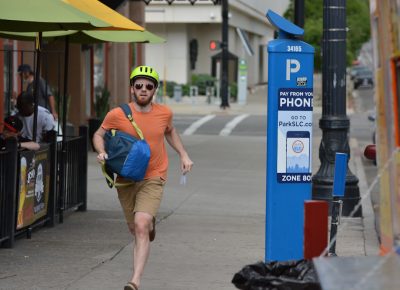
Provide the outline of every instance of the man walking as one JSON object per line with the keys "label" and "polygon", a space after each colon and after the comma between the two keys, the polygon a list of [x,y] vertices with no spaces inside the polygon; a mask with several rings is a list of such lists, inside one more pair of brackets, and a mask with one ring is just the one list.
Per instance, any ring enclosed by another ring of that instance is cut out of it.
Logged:
{"label": "man walking", "polygon": [[[186,152],[179,135],[172,123],[172,112],[168,107],[151,102],[159,83],[159,78],[157,72],[149,66],[139,66],[133,70],[130,76],[131,92],[134,100],[129,104],[134,120],[143,133],[145,139],[150,146],[151,156],[144,180],[135,183],[117,176],[117,183],[130,183],[129,185],[117,188],[119,199],[126,218],[129,230],[135,238],[133,253],[133,274],[129,283],[125,286],[124,290],[138,290],[145,265],[148,259],[150,248],[150,241],[154,240],[155,234],[155,218],[161,202],[164,186],[167,178],[168,160],[167,151],[165,146],[164,137],[172,148],[179,154],[181,161],[181,170],[183,175],[191,170],[193,163]],[[94,135],[93,144],[98,153],[97,160],[102,163],[107,157],[104,145],[104,136],[107,130],[116,129],[132,135],[138,138],[136,131],[125,115],[121,108],[115,108],[107,114],[101,126]]]}

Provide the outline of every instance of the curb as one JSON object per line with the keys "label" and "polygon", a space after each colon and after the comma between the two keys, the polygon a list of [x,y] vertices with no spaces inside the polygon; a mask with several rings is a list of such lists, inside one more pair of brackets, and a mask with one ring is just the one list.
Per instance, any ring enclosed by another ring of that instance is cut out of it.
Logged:
{"label": "curb", "polygon": [[375,215],[373,209],[371,200],[370,195],[365,196],[368,192],[369,188],[368,187],[366,176],[362,162],[362,153],[359,147],[357,140],[351,137],[349,141],[351,150],[355,174],[359,179],[359,185],[361,200],[362,211],[363,215],[362,217],[363,227],[364,245],[365,255],[368,256],[379,255],[379,243],[375,227]]}

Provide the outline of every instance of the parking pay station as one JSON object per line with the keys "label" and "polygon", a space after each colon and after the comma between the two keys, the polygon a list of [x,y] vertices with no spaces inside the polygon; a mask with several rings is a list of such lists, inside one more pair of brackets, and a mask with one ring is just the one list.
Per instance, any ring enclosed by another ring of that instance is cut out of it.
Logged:
{"label": "parking pay station", "polygon": [[267,13],[267,18],[278,31],[278,39],[273,40],[268,43],[268,104],[267,147],[267,173],[265,261],[303,259],[304,224],[304,201],[311,199],[311,169],[313,90],[313,68],[314,48],[310,45],[295,38],[304,34],[304,29],[297,26],[270,10]]}

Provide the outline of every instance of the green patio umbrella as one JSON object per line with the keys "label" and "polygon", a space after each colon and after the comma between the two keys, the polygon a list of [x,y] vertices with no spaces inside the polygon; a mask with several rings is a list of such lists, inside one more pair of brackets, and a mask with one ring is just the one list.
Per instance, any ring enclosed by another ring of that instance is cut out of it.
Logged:
{"label": "green patio umbrella", "polygon": [[[90,30],[92,31],[84,30],[80,31],[74,30],[69,30],[67,31],[51,31],[42,33],[42,37],[48,40],[54,40],[60,38],[66,38],[66,58],[65,62],[68,63],[68,43],[71,42],[84,44],[108,42],[131,43],[131,42],[140,43],[162,43],[166,40],[148,31],[131,31],[125,30],[121,31],[113,30]],[[36,36],[34,32],[20,32],[0,31],[0,37],[5,38],[28,41],[34,40]],[[63,105],[63,115],[62,126],[63,132],[65,132],[66,122],[66,114],[65,109],[66,105]],[[65,68],[64,78],[68,76],[67,69],[67,65]],[[64,96],[68,95],[64,87]],[[64,79],[65,84],[68,79]]]}
{"label": "green patio umbrella", "polygon": [[[84,30],[80,31],[72,30],[67,31],[59,31],[43,32],[42,37],[48,40],[51,40],[67,36],[68,36],[70,42],[85,44],[109,42],[126,43],[162,43],[166,40],[148,31],[137,31],[97,30]],[[5,38],[9,38],[17,40],[23,40],[25,41],[34,40],[35,34],[31,32],[18,32],[0,31],[0,37]]]}
{"label": "green patio umbrella", "polygon": [[29,32],[57,31],[62,30],[77,30],[90,29],[102,27],[109,27],[110,24],[82,11],[77,9],[61,0],[0,0],[0,30],[10,31]]}
{"label": "green patio umbrella", "polygon": [[[162,43],[166,40],[148,31],[125,31],[109,30],[75,31],[71,30],[69,31],[57,31],[43,32],[43,38],[50,40],[54,40],[58,38],[66,38],[66,44],[65,48],[66,52],[66,58],[65,62],[68,63],[68,43],[71,42],[84,44],[108,42],[112,42],[129,43],[133,42],[140,43]],[[34,40],[35,34],[31,32],[10,32],[0,31],[0,37],[27,41]],[[64,87],[62,131],[66,133],[66,102],[65,97],[67,93]],[[64,79],[64,83],[68,82],[66,78],[68,74],[67,70],[67,66],[65,66]],[[63,135],[63,143],[65,140]]]}
{"label": "green patio umbrella", "polygon": [[77,33],[70,36],[71,37],[71,41],[81,43],[95,43],[104,42],[135,43],[164,43],[166,40],[163,38],[152,33],[148,31],[107,31],[103,30],[99,31],[89,31],[85,30]]}

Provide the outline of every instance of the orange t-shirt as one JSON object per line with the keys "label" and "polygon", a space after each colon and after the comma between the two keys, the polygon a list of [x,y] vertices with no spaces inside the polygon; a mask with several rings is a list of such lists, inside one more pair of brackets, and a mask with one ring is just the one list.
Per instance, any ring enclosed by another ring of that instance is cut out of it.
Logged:
{"label": "orange t-shirt", "polygon": [[[149,145],[151,153],[149,164],[145,175],[145,179],[160,177],[166,180],[167,176],[168,162],[168,157],[164,140],[164,133],[172,131],[172,112],[168,107],[159,104],[153,103],[150,112],[138,112],[134,107],[133,103],[129,103],[133,115],[133,119],[141,130],[145,139]],[[104,130],[116,129],[124,132],[139,138],[133,126],[125,115],[121,108],[117,107],[110,111],[106,116],[101,126]]]}

